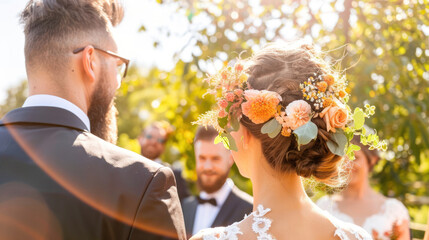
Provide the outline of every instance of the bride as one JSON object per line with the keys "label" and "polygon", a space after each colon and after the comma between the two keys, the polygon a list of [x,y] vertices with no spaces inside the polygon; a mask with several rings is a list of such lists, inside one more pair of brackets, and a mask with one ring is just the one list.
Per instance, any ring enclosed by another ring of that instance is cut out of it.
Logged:
{"label": "bride", "polygon": [[355,225],[338,220],[316,206],[305,193],[301,178],[312,178],[330,185],[342,184],[343,157],[346,146],[351,146],[347,135],[360,134],[358,124],[352,122],[345,104],[348,97],[345,78],[334,72],[331,67],[323,61],[319,53],[308,45],[281,45],[269,45],[247,60],[241,60],[233,67],[226,67],[218,73],[209,77],[208,81],[211,88],[208,92],[215,95],[218,105],[216,109],[201,116],[196,123],[202,125],[212,125],[221,133],[216,141],[223,141],[225,146],[231,149],[234,159],[242,175],[251,179],[253,185],[254,211],[242,220],[229,226],[202,230],[190,239],[304,239],[308,240],[349,239],[372,239],[367,232]]}

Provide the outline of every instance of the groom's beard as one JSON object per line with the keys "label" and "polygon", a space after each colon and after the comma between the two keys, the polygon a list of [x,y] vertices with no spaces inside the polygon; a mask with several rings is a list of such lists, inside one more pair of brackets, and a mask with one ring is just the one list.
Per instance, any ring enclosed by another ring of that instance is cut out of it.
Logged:
{"label": "groom's beard", "polygon": [[[225,183],[228,177],[229,173],[229,171],[228,171],[224,173],[217,173],[213,171],[209,170],[204,170],[206,171],[197,172],[197,184],[200,190],[205,192],[209,194],[213,193],[219,190]],[[208,174],[211,177],[207,177]]]}
{"label": "groom's beard", "polygon": [[[118,112],[115,106],[114,101],[114,91],[109,91],[108,84],[106,84],[106,78],[103,73],[100,80],[92,97],[90,105],[88,111],[88,117],[90,121],[91,129],[91,133],[103,139],[104,140],[113,144],[116,144],[117,138],[117,124],[116,119]],[[113,94],[109,92],[113,92]]]}

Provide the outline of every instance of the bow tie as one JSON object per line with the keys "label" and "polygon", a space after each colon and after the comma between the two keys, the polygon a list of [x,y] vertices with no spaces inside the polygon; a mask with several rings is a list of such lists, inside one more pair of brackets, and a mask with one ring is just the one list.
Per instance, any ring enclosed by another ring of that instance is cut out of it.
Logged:
{"label": "bow tie", "polygon": [[205,199],[203,199],[199,196],[197,196],[197,199],[199,204],[203,204],[208,203],[214,206],[217,206],[217,202],[215,198]]}

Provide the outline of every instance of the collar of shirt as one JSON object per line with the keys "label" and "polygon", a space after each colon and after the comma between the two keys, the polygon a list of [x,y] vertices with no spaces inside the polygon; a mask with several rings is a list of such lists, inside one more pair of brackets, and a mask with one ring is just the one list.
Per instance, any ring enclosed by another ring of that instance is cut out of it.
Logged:
{"label": "collar of shirt", "polygon": [[54,107],[61,108],[67,110],[71,112],[75,115],[85,124],[88,129],[89,132],[90,130],[90,122],[88,116],[78,107],[74,104],[69,101],[59,97],[51,95],[43,94],[39,94],[41,95],[33,95],[28,97],[24,103],[22,107],[28,107],[41,106]]}
{"label": "collar of shirt", "polygon": [[221,207],[226,200],[229,194],[234,186],[234,184],[232,180],[228,178],[222,187],[217,191],[209,194],[203,191],[200,193],[200,197],[204,199],[216,198],[217,206]]}
{"label": "collar of shirt", "polygon": [[218,214],[222,206],[225,202],[234,185],[233,181],[231,179],[227,179],[223,186],[217,192],[209,194],[205,192],[200,192],[200,197],[206,199],[211,198],[215,198],[217,202],[217,207],[210,204],[198,204],[195,215],[194,225],[192,231],[193,234],[195,234],[201,230],[201,229],[210,228]]}
{"label": "collar of shirt", "polygon": [[159,158],[155,158],[157,159],[152,160],[157,163],[161,164],[164,162]]}

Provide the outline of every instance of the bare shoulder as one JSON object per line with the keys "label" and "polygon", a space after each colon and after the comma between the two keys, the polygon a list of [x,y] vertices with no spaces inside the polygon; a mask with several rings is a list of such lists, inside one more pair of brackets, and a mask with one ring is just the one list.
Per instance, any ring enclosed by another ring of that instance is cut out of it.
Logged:
{"label": "bare shoulder", "polygon": [[344,240],[371,240],[373,239],[368,232],[367,232],[362,228],[354,224],[345,222],[338,220],[334,219],[336,220],[332,220],[332,221],[336,228],[335,232],[335,236],[339,239]]}

